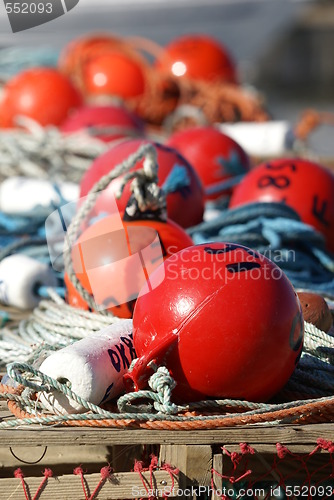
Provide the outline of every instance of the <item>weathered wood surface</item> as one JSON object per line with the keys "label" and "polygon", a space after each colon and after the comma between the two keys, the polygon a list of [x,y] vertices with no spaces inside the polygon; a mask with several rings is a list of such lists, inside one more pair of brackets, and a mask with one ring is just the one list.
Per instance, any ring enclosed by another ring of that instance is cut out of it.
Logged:
{"label": "weathered wood surface", "polygon": [[[138,473],[130,472],[125,473],[119,473],[112,475],[110,479],[105,482],[100,491],[97,498],[100,500],[109,500],[142,497],[147,498],[149,495],[146,491],[144,486]],[[70,475],[64,475],[62,476],[49,478],[42,494],[43,500],[53,500],[57,499],[66,500],[85,500],[85,496],[82,488],[80,476]],[[0,493],[2,499],[12,498],[16,500],[24,500],[25,498],[22,485],[20,479],[12,478],[0,479]],[[171,497],[174,496],[173,491],[177,492],[178,488],[178,478],[174,477],[174,490],[171,490],[172,484],[172,480],[169,474],[164,471],[158,471],[153,473],[153,490],[156,490],[157,495],[161,498],[164,491],[171,491]],[[84,474],[86,486],[91,496],[101,478],[100,474]],[[31,496],[33,497],[38,488],[44,476],[39,477],[28,477],[24,479],[29,489]],[[144,481],[150,493],[150,474],[146,472],[143,475]]]}
{"label": "weathered wood surface", "polygon": [[312,449],[316,444],[318,438],[329,440],[334,440],[334,422],[324,424],[315,424],[300,426],[289,425],[283,426],[242,426],[212,430],[181,431],[171,430],[112,429],[108,428],[51,428],[36,426],[25,429],[6,429],[0,430],[0,447],[17,446],[21,447],[30,446],[92,446],[99,445],[110,446],[115,445],[154,444],[169,444],[200,445],[219,444],[230,445],[245,442],[256,447],[268,450],[268,446],[273,447],[278,442],[291,447],[297,447],[300,452]]}

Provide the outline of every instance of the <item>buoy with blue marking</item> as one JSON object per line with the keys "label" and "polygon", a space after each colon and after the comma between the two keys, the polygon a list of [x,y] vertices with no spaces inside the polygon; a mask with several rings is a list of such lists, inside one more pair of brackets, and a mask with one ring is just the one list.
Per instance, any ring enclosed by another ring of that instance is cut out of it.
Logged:
{"label": "buoy with blue marking", "polygon": [[[293,372],[302,350],[303,338],[303,318],[299,300],[291,284],[282,271],[270,260],[249,248],[230,243],[207,243],[182,250],[165,261],[151,276],[152,290],[148,292],[145,286],[138,297],[133,314],[134,336],[134,345],[139,358],[131,373],[126,374],[128,388],[143,389],[152,373],[151,362],[167,367],[177,384],[172,397],[181,402],[211,398],[229,398],[256,401],[267,401],[283,387]],[[162,280],[161,284],[154,288],[154,283]]]}
{"label": "buoy with blue marking", "polygon": [[[80,190],[80,197],[86,196],[95,183],[108,173],[117,165],[128,159],[130,155],[138,151],[139,146],[152,143],[157,149],[158,174],[159,184],[166,192],[167,210],[168,217],[182,227],[190,227],[202,221],[204,208],[204,195],[202,185],[196,172],[186,159],[175,150],[166,146],[147,140],[134,139],[125,141],[112,147],[105,153],[95,160],[82,178]],[[91,213],[92,218],[102,212],[110,213],[110,206],[114,206],[113,201],[124,176],[120,176],[113,180],[108,187],[98,197]],[[128,184],[117,202],[120,212],[124,212],[131,194]],[[142,168],[144,162],[139,160],[132,171]]]}

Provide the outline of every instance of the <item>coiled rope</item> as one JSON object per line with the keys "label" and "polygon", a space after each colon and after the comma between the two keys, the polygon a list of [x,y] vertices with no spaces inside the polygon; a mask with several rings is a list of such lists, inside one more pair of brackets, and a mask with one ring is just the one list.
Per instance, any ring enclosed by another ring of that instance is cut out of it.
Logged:
{"label": "coiled rope", "polygon": [[303,223],[297,213],[289,207],[281,203],[252,203],[235,209],[223,210],[213,220],[207,221],[187,230],[196,244],[212,241],[225,241],[241,244],[255,249],[275,262],[286,274],[295,288],[313,291],[334,299],[334,256],[325,249],[323,236],[312,227]]}
{"label": "coiled rope", "polygon": [[[47,301],[43,300],[27,320],[21,321],[19,325],[10,328],[7,326],[0,331],[0,366],[15,360],[26,361],[35,360],[42,345],[44,354],[49,349],[50,351],[64,347],[75,340],[85,337],[92,331],[96,331],[107,325],[119,320],[106,310],[97,314],[73,308],[65,303],[53,289],[48,289],[43,292],[49,295],[51,300]],[[158,169],[156,148],[152,145],[148,144],[141,147],[125,161],[118,165],[114,169],[95,184],[70,224],[66,236],[66,249],[71,249],[81,231],[82,223],[89,213],[101,191],[106,188],[113,179],[125,173],[119,191],[120,195],[128,181],[132,181],[131,189],[140,210],[159,210],[163,216],[166,210],[166,203],[165,194],[182,188],[189,180],[176,168],[172,178],[167,178],[164,185],[164,193],[158,185]],[[40,237],[35,235],[36,230],[43,234],[44,216],[38,217],[39,209],[35,211],[36,218],[30,221],[25,218],[4,218],[4,234],[10,228],[10,238],[14,237],[14,241],[1,248],[1,224],[0,228],[0,260],[13,253],[20,251],[46,262],[50,261],[49,250],[45,237]],[[60,277],[64,278],[62,272],[64,263],[69,278],[93,311],[97,309],[94,299],[81,285],[74,272],[70,251],[64,251],[64,262],[57,262],[57,267],[60,271]],[[140,159],[144,159],[143,168],[133,172],[129,172]],[[24,231],[26,227],[30,227],[31,235],[22,237],[20,230]],[[2,318],[2,322],[8,322],[11,315]],[[60,246],[63,251],[63,233]]]}
{"label": "coiled rope", "polygon": [[21,116],[17,118],[17,123],[21,128],[1,131],[0,138],[0,146],[1,164],[0,181],[10,176],[17,175],[46,179],[56,182],[66,181],[79,182],[83,174],[94,159],[106,151],[107,147],[102,141],[92,138],[81,132],[70,134],[62,134],[58,128],[50,126],[44,128],[30,118]]}
{"label": "coiled rope", "polygon": [[45,357],[53,351],[58,350],[103,328],[108,325],[120,321],[120,318],[103,315],[71,307],[52,289],[48,289],[50,300],[42,300],[27,319],[22,320],[17,324],[0,328],[0,368],[4,369],[6,364],[16,360],[21,362],[32,363],[36,366],[40,366]]}
{"label": "coiled rope", "polygon": [[[2,386],[1,390],[2,396],[7,399],[9,408],[18,418],[0,422],[0,428],[10,428],[18,426],[40,424],[47,425],[51,424],[123,427],[195,429],[212,428],[250,423],[270,422],[274,425],[290,422],[298,423],[308,421],[318,421],[324,418],[324,414],[332,413],[334,409],[333,385],[331,380],[334,367],[331,363],[333,356],[334,338],[306,322],[305,327],[305,344],[299,367],[291,378],[282,394],[287,394],[291,388],[296,395],[295,385],[298,384],[302,399],[290,401],[286,399],[277,403],[257,403],[229,399],[201,401],[184,405],[177,405],[172,402],[172,391],[175,386],[175,382],[165,367],[159,367],[151,377],[149,383],[151,390],[141,391],[124,395],[118,401],[118,411],[111,411],[85,401],[73,392],[68,384],[62,384],[29,365],[16,362],[8,366],[8,376],[22,387],[15,389]],[[30,397],[33,392],[59,391],[80,404],[88,411],[83,414],[61,415],[46,414],[43,405]],[[326,380],[328,385],[321,390],[315,398],[310,387],[310,378],[314,389],[318,387]],[[153,405],[143,405],[143,399],[153,400]],[[325,351],[319,353],[319,344],[325,347]],[[305,372],[307,379],[299,372]],[[134,404],[137,399],[141,404]]]}

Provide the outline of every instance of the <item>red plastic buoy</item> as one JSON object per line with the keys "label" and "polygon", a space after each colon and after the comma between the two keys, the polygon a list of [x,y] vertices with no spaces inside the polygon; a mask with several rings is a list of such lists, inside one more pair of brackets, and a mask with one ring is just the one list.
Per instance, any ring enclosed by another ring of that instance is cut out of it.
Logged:
{"label": "red plastic buoy", "polygon": [[134,334],[134,345],[139,358],[132,372],[126,375],[128,385],[133,382],[136,389],[144,388],[148,377],[154,372],[147,366],[152,360],[158,365],[166,366],[177,383],[172,395],[179,401],[201,400],[209,397],[243,399],[255,401],[266,401],[277,393],[289,379],[301,354],[303,339],[303,321],[300,303],[292,286],[284,274],[273,262],[250,249],[239,245],[227,243],[207,243],[182,250],[165,261],[150,277],[151,284],[162,280],[159,273],[163,273],[163,282],[148,293],[145,287],[138,297],[133,316]]}
{"label": "red plastic buoy", "polygon": [[[192,240],[181,227],[169,220],[165,222],[158,220],[135,220],[123,221],[119,214],[115,213],[94,223],[83,232],[74,246],[71,253],[74,271],[81,284],[94,298],[98,310],[107,310],[119,317],[128,318],[132,317],[133,307],[140,290],[149,278],[150,274],[168,257],[174,253],[193,244]],[[66,296],[68,304],[83,309],[89,309],[88,305],[75,288],[66,274],[65,281],[67,292]]]}
{"label": "red plastic buoy", "polygon": [[[250,170],[250,160],[247,154],[238,143],[231,138],[212,127],[196,127],[183,130],[175,133],[171,135],[166,144],[167,145],[179,151],[192,165],[200,177],[203,187],[207,188],[231,177],[245,173]],[[216,199],[221,195],[219,194],[205,196],[207,199]]]}
{"label": "red plastic buoy", "polygon": [[255,202],[282,202],[294,209],[299,215],[302,221],[314,227],[325,236],[328,248],[334,252],[334,174],[324,167],[314,162],[298,158],[285,158],[263,163],[251,171],[235,189],[230,201],[230,208]]}
{"label": "red plastic buoy", "polygon": [[122,39],[114,35],[107,33],[93,33],[84,36],[78,37],[72,40],[67,44],[65,46],[60,55],[58,63],[59,69],[71,78],[87,59],[99,53],[123,44]]}
{"label": "red plastic buoy", "polygon": [[124,39],[113,34],[97,33],[75,39],[66,46],[59,57],[59,68],[76,83],[84,95],[90,99],[108,96],[126,100],[141,97],[146,89],[148,64],[145,58]]}
{"label": "red plastic buoy", "polygon": [[135,135],[143,135],[144,131],[144,124],[140,118],[122,106],[83,106],[75,110],[65,121],[60,128],[62,132],[67,133],[76,132],[83,129],[88,134],[105,142],[110,142],[114,140]]}
{"label": "red plastic buoy", "polygon": [[157,60],[155,65],[158,70],[167,73],[171,73],[174,77],[187,78],[209,81],[218,80],[231,83],[237,83],[236,68],[233,60],[225,47],[215,39],[206,35],[184,35],[173,40],[167,45],[161,55]]}
{"label": "red plastic buoy", "polygon": [[139,59],[130,54],[116,48],[110,49],[87,60],[83,66],[82,71],[82,76],[84,91],[86,95],[91,96],[103,95],[116,96],[126,100],[127,99],[140,96],[145,92],[146,82],[145,68]]}
{"label": "red plastic buoy", "polygon": [[[167,209],[168,217],[183,227],[189,227],[202,221],[204,206],[204,197],[202,185],[196,173],[190,164],[175,150],[151,141],[137,139],[125,141],[114,146],[94,161],[83,177],[80,189],[80,197],[86,196],[95,183],[103,176],[109,172],[117,165],[121,163],[138,150],[141,145],[150,143],[155,145],[157,152],[157,160],[159,165],[158,178],[161,187],[178,172],[184,177],[187,185],[178,189],[174,192],[170,192],[167,196]],[[110,183],[107,189],[100,194],[92,211],[92,216],[105,212],[109,213],[111,204],[119,187],[122,177],[119,177]],[[121,197],[117,202],[120,212],[124,212],[130,196],[130,188],[127,184]],[[143,166],[143,160],[136,164],[133,170],[137,170]]]}
{"label": "red plastic buoy", "polygon": [[5,84],[0,103],[0,127],[15,127],[15,116],[20,115],[27,116],[35,120],[43,126],[50,125],[60,125],[68,115],[71,110],[81,105],[82,99],[78,91],[68,79],[68,78],[55,69],[49,68],[34,68],[23,71],[12,78]]}

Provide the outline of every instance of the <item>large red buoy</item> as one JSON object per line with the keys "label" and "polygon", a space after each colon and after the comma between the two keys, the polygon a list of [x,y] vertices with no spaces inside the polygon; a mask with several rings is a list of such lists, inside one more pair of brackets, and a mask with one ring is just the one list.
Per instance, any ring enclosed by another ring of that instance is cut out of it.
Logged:
{"label": "large red buoy", "polygon": [[144,125],[141,119],[133,113],[122,106],[110,105],[108,106],[83,106],[75,110],[65,121],[61,127],[61,131],[67,133],[76,132],[80,130],[84,130],[90,135],[103,141],[108,142],[125,137],[136,135],[143,135],[144,131]]}
{"label": "large red buoy", "polygon": [[[103,176],[138,150],[141,145],[153,143],[157,151],[157,159],[159,167],[158,174],[160,187],[173,181],[173,176],[181,177],[181,186],[185,183],[184,187],[179,187],[176,181],[175,190],[167,195],[167,209],[168,217],[183,227],[189,227],[202,221],[204,206],[204,197],[202,185],[196,173],[190,164],[175,150],[151,141],[137,139],[125,141],[114,146],[94,161],[85,174],[81,182],[80,197],[86,196],[95,183]],[[122,175],[111,182],[109,186],[98,197],[91,215],[103,212],[109,212],[122,179]],[[124,212],[130,196],[130,189],[127,184],[121,197],[117,202],[120,211]],[[137,170],[143,166],[143,161],[139,161],[132,170]]]}
{"label": "large red buoy", "polygon": [[237,83],[236,69],[235,64],[225,47],[213,38],[206,35],[184,35],[173,40],[167,45],[161,55],[156,62],[156,68],[161,71],[167,73],[171,73],[174,77],[187,78],[210,81],[217,80],[233,83]]}
{"label": "large red buoy", "polygon": [[[94,297],[96,310],[107,310],[120,317],[128,318],[132,316],[133,309],[138,293],[156,267],[172,254],[193,244],[192,240],[181,227],[169,220],[165,222],[160,220],[132,220],[124,221],[119,214],[115,213],[95,222],[83,232],[72,249],[71,253],[74,272],[84,289]],[[90,307],[78,292],[67,275],[65,275],[65,282],[67,289],[67,300],[70,305],[85,309]]]}
{"label": "large red buoy", "polygon": [[43,126],[50,125],[60,125],[65,119],[71,110],[79,106],[82,101],[80,94],[66,76],[54,69],[50,68],[34,68],[23,71],[12,78],[5,84],[0,103],[0,127],[11,127],[15,126],[15,117],[18,115],[23,115],[33,119]]}
{"label": "large red buoy", "polygon": [[334,174],[324,167],[314,162],[298,158],[285,158],[263,163],[251,171],[235,189],[230,201],[230,208],[254,202],[282,202],[294,209],[299,215],[302,221],[312,226],[325,235],[328,248],[334,252]]}
{"label": "large red buoy", "polygon": [[[183,130],[175,133],[171,135],[166,144],[167,145],[179,151],[191,164],[198,174],[204,187],[207,188],[231,177],[246,173],[250,168],[250,160],[247,154],[238,143],[215,128],[211,127],[196,127]],[[206,199],[216,199],[221,195],[220,194],[206,196]]]}
{"label": "large red buoy", "polygon": [[[256,401],[266,401],[277,393],[285,384],[293,372],[302,350],[303,336],[303,320],[299,300],[291,284],[284,274],[273,262],[249,248],[229,243],[209,243],[188,248],[170,257],[150,276],[152,290],[148,292],[145,286],[138,297],[133,316],[134,332],[134,345],[139,358],[132,372],[126,375],[128,384],[132,381],[137,389],[144,388],[148,378],[153,372],[149,365],[150,361],[166,366],[177,383],[172,395],[181,402],[209,398],[232,398]],[[155,288],[155,281],[160,282],[163,276],[163,281]]]}

